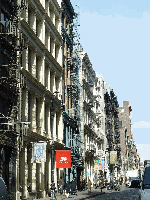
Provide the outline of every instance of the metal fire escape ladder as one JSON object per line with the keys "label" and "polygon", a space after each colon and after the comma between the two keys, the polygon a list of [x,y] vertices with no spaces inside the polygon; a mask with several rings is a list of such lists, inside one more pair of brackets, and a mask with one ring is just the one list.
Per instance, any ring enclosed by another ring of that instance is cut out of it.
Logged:
{"label": "metal fire escape ladder", "polygon": [[9,2],[9,4],[13,4],[12,6],[17,13],[18,14],[14,13],[12,21],[0,21],[0,34],[4,36],[1,37],[7,37],[6,39],[10,40],[11,39],[15,44],[14,49],[15,47],[14,52],[16,52],[17,59],[16,62],[12,61],[7,65],[0,66],[3,68],[7,68],[7,72],[6,77],[1,77],[1,81],[6,82],[11,88],[15,88],[18,95],[18,99],[17,104],[16,106],[12,106],[10,117],[5,116],[1,114],[0,117],[0,132],[3,132],[3,136],[4,134],[5,136],[8,131],[9,133],[14,132],[19,135],[19,146],[20,152],[23,145],[23,135],[27,136],[29,122],[22,122],[21,119],[22,94],[22,89],[25,85],[25,78],[21,73],[21,56],[22,52],[25,48],[21,30],[20,27],[20,21],[21,13],[23,9],[26,9],[26,0],[18,0],[20,1]]}

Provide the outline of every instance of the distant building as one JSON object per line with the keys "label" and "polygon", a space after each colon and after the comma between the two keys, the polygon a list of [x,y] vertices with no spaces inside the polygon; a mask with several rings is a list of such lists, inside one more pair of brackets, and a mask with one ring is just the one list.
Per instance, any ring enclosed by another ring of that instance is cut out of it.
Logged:
{"label": "distant building", "polygon": [[109,171],[107,173],[107,178],[109,181],[114,177],[120,177],[121,163],[121,157],[120,153],[121,149],[120,141],[119,122],[118,109],[119,105],[117,100],[117,96],[114,93],[114,91],[109,89],[108,84],[104,84],[107,86],[105,87],[104,85],[104,91],[105,109],[105,132],[107,140],[107,146],[106,150],[108,167],[109,167]]}
{"label": "distant building", "polygon": [[65,175],[64,179],[65,183],[70,182],[74,179],[76,184],[79,185],[80,179],[81,170],[83,170],[82,161],[80,156],[79,149],[81,144],[79,127],[80,125],[80,112],[79,105],[80,95],[79,74],[79,70],[80,64],[79,55],[80,45],[73,46],[75,34],[74,29],[75,13],[72,5],[70,0],[62,0],[61,4],[62,6],[61,22],[62,30],[62,59],[63,63],[62,64],[63,68],[62,79],[62,98],[64,106],[63,117],[63,122],[64,126],[63,133],[64,139],[65,149],[71,150],[71,159],[72,167],[68,169],[64,169]]}
{"label": "distant building", "polygon": [[136,169],[140,168],[139,167],[139,158],[137,152],[136,146],[134,141],[132,132],[131,131],[131,112],[132,110],[130,104],[129,106],[129,101],[123,101],[123,106],[119,107],[119,113],[120,135],[121,152],[122,164],[121,171],[121,175],[125,178],[127,170]]}

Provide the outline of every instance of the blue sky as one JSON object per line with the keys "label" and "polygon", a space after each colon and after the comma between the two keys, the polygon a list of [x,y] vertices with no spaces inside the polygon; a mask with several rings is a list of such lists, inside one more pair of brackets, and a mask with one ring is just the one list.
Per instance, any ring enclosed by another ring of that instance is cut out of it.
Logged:
{"label": "blue sky", "polygon": [[[80,12],[80,25],[79,30],[81,43],[85,52],[87,52],[94,69],[98,74],[102,74],[104,81],[110,84],[110,88],[113,89],[118,99],[119,105],[122,106],[122,101],[129,101],[132,109],[132,131],[137,148],[140,154],[141,160],[146,159],[150,159],[150,106],[150,96],[149,92],[150,80],[150,10],[150,2],[146,0],[93,0],[71,0],[73,7]],[[79,9],[76,5],[79,5]]]}

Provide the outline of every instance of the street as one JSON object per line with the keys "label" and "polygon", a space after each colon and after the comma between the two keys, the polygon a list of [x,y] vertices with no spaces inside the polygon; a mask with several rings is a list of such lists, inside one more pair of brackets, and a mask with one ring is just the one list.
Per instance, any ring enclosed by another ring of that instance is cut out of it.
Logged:
{"label": "street", "polygon": [[[138,0],[133,9],[129,0],[127,6],[125,3],[119,4],[115,1],[62,0],[0,0],[0,122],[0,179],[4,189],[0,186],[0,199],[7,197],[14,200],[26,199],[33,200],[63,200],[70,199],[74,200],[103,199],[139,199],[139,188],[126,188],[123,184],[140,186],[146,163],[150,164],[149,151],[141,147],[143,154],[141,158],[132,132],[133,128],[145,128],[149,122],[149,113],[143,121],[143,110],[148,112],[148,108],[142,106],[142,99],[138,102],[132,88],[143,90],[142,83],[146,81],[145,74],[149,82],[148,70],[143,66],[149,66],[150,62],[149,55],[149,48],[144,48],[143,43],[149,47],[150,42],[148,30],[150,18],[148,0],[145,4]],[[136,118],[132,124],[132,108],[128,100],[134,96],[131,100],[133,107],[137,106]],[[83,16],[78,1],[82,2],[82,8],[86,13],[85,23],[80,23],[80,15]],[[140,145],[149,142],[143,133],[138,132]],[[148,101],[143,97],[143,104],[148,106]],[[142,186],[149,184],[149,180],[143,182]],[[113,88],[109,86],[111,82],[117,86]],[[81,27],[83,31],[81,40],[80,34]],[[106,185],[113,190],[106,190]],[[89,58],[93,53],[93,59]],[[146,154],[147,160],[143,160]],[[92,12],[93,6],[96,11]],[[139,34],[141,30],[143,34]]]}
{"label": "street", "polygon": [[105,190],[107,192],[104,194],[102,194],[92,198],[89,199],[94,200],[99,200],[97,199],[106,200],[138,200],[139,198],[139,189],[137,188],[128,188],[124,186],[123,185],[121,189],[118,193],[118,191],[111,191],[113,192]]}
{"label": "street", "polygon": [[[105,200],[139,200],[139,189],[137,188],[129,188],[124,185],[120,187],[120,191],[118,192],[119,191],[109,190],[103,189],[103,193],[101,193],[101,190],[99,188],[97,189],[92,188],[91,193],[89,195],[87,190],[85,191],[77,192],[77,196],[75,195],[70,195],[68,199],[77,200],[88,200],[86,199],[95,200],[100,200],[98,199]],[[61,195],[62,196],[57,196],[57,200],[67,200],[67,198],[66,197]]]}

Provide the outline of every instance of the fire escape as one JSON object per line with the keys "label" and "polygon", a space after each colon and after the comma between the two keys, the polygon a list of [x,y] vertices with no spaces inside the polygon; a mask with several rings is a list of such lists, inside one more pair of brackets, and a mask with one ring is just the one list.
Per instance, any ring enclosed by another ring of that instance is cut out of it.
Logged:
{"label": "fire escape", "polygon": [[112,168],[113,170],[115,166],[117,169],[117,174],[120,170],[121,164],[121,156],[120,151],[121,153],[120,140],[119,124],[118,111],[118,107],[119,107],[118,103],[117,98],[114,93],[112,89],[109,96],[108,92],[107,91],[104,97],[105,101],[106,119],[106,135],[108,143],[108,150],[109,154],[111,151],[117,151],[117,163],[113,167],[110,163],[109,166],[110,170],[110,174],[113,175],[112,172]]}
{"label": "fire escape", "polygon": [[[1,105],[0,114],[0,141],[1,151],[5,155],[7,149],[9,149],[9,156],[7,154],[8,164],[12,166],[12,171],[6,172],[5,166],[1,168],[1,174],[4,173],[4,179],[6,184],[9,185],[8,190],[13,199],[15,196],[16,185],[13,182],[15,179],[17,183],[17,191],[19,187],[19,179],[17,175],[19,168],[19,152],[21,150],[23,143],[23,135],[27,135],[28,129],[28,122],[22,122],[21,119],[22,94],[22,90],[25,86],[25,77],[22,76],[20,72],[21,67],[20,64],[20,60],[22,52],[25,48],[21,32],[19,26],[20,21],[20,17],[22,9],[26,9],[25,0],[19,1],[15,0],[13,1],[9,0],[1,1],[1,10],[0,33],[0,44],[1,49],[0,73],[0,101]],[[17,168],[17,172],[13,169]],[[3,162],[7,165],[6,161]],[[9,166],[9,170],[11,169]]]}

